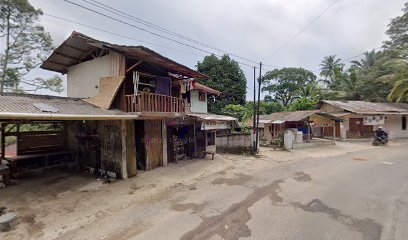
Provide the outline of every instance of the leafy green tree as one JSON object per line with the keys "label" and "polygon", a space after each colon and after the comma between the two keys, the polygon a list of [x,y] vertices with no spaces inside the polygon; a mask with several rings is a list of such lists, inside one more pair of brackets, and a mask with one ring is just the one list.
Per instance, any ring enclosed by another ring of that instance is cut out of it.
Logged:
{"label": "leafy green tree", "polygon": [[[280,103],[275,101],[269,102],[264,100],[260,102],[260,107],[259,109],[260,115],[267,115],[276,112],[281,112],[286,110],[284,106]],[[253,101],[250,101],[246,103],[245,106],[250,114],[251,118],[253,115]]]}
{"label": "leafy green tree", "polygon": [[230,116],[237,118],[239,121],[243,121],[246,120],[252,116],[252,112],[247,108],[241,105],[228,104],[228,105],[223,108],[223,113]]}
{"label": "leafy green tree", "polygon": [[209,113],[223,114],[222,109],[229,104],[238,105],[244,105],[246,98],[246,79],[244,74],[237,62],[232,59],[227,55],[225,55],[219,58],[214,55],[206,56],[203,61],[197,63],[197,70],[207,75],[211,78],[206,81],[198,81],[210,87],[222,92],[222,96],[215,97],[215,101],[210,101],[208,104]]}
{"label": "leafy green tree", "polygon": [[275,100],[281,102],[284,107],[288,107],[294,100],[301,97],[301,88],[304,86],[316,81],[316,76],[311,72],[305,69],[301,68],[283,68],[274,70],[266,73],[262,80],[264,86],[262,89],[263,92],[269,92],[273,96]]}
{"label": "leafy green tree", "polygon": [[303,97],[298,99],[295,102],[290,105],[289,110],[290,111],[294,111],[309,110],[313,110],[317,108],[317,101],[315,100]]}
{"label": "leafy green tree", "polygon": [[388,71],[383,73],[379,78],[385,82],[392,82],[392,88],[388,96],[388,101],[408,102],[408,59],[407,61],[408,53],[408,2],[406,2],[402,10],[403,14],[391,20],[391,21],[386,32],[390,39],[384,42],[385,52],[389,59],[383,65]]}
{"label": "leafy green tree", "polygon": [[386,33],[389,37],[389,40],[385,41],[383,46],[387,49],[394,49],[401,50],[402,52],[402,56],[407,58],[408,54],[408,2],[405,2],[403,9],[402,8],[403,14],[393,19],[392,19],[388,26]]}
{"label": "leafy green tree", "polygon": [[27,79],[26,77],[29,72],[39,66],[44,59],[53,50],[52,41],[50,36],[39,23],[39,18],[42,14],[41,9],[36,9],[26,0],[0,0],[0,37],[3,43],[0,61],[0,93],[6,90],[21,91],[20,84],[24,83],[31,86],[36,90],[41,89],[50,89],[56,91],[62,91],[62,82],[61,78],[55,77],[49,80],[38,78],[34,80]]}
{"label": "leafy green tree", "polygon": [[330,87],[331,87],[336,83],[334,83],[336,75],[337,74],[343,70],[344,64],[341,63],[341,59],[339,57],[338,59],[336,55],[330,55],[326,57],[325,57],[320,65],[321,69],[320,75],[325,78],[322,81],[328,85]]}

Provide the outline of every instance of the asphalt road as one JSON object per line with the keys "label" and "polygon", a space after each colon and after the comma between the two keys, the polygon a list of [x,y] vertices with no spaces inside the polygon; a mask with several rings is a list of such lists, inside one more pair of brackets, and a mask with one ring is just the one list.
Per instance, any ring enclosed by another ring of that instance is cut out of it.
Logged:
{"label": "asphalt road", "polygon": [[187,240],[216,239],[234,240],[239,239],[293,239],[318,240],[323,239],[408,240],[408,141],[383,147],[373,147],[366,143],[340,143],[317,149],[298,150],[291,153],[264,149],[259,157],[228,155],[217,155],[215,160],[201,160],[175,164],[141,174],[137,177],[109,184],[105,184],[92,178],[62,173],[40,176],[5,189],[0,194],[0,206],[6,206],[9,211],[18,211],[19,217],[11,231],[0,233],[0,239],[10,240],[19,239],[93,239],[114,240],[137,239],[183,239]]}
{"label": "asphalt road", "polygon": [[172,200],[168,200],[149,222],[150,226],[126,237],[126,230],[116,236],[134,239],[308,239],[312,240],[325,239],[361,239],[365,240],[394,239],[408,239],[408,180],[408,144],[397,146],[389,146],[344,154],[340,156],[300,161],[276,167],[250,168],[247,171],[244,167],[232,169],[232,173],[221,172],[217,178],[211,180],[210,184],[205,179],[193,185],[195,191],[176,194]]}

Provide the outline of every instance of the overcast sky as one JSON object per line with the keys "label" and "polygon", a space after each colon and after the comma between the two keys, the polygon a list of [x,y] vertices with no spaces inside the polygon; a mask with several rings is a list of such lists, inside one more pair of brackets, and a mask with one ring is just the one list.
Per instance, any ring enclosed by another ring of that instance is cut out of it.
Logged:
{"label": "overcast sky", "polygon": [[[99,1],[144,20],[239,56],[258,62],[281,67],[303,67],[318,74],[319,64],[326,55],[335,54],[343,60],[380,46],[386,36],[384,32],[391,18],[400,15],[405,0],[339,0],[309,27],[279,51],[275,51],[291,39],[332,4],[334,0],[200,0],[153,0],[145,1],[123,0],[99,0]],[[46,13],[58,16],[137,39],[146,42],[141,42],[120,37],[46,16],[42,16],[42,23],[52,36],[56,47],[74,30],[98,39],[113,43],[133,45],[144,45],[176,61],[195,69],[196,61],[201,61],[206,53],[166,40],[69,4],[61,0],[29,0],[35,7],[40,8]],[[247,99],[253,99],[253,68],[242,65],[247,78]],[[50,76],[48,71],[36,71],[35,74]],[[80,4],[96,8],[80,0],[70,0]],[[197,46],[204,49],[219,54],[223,53]],[[254,64],[237,58],[237,60],[252,65]],[[130,24],[138,24],[127,20]],[[269,70],[274,67],[266,66]]]}

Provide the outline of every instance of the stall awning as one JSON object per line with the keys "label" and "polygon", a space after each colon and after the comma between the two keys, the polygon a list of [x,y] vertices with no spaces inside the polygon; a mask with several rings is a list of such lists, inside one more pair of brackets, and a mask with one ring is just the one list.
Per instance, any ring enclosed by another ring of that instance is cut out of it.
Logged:
{"label": "stall awning", "polygon": [[284,120],[276,120],[271,122],[273,124],[281,124],[285,122]]}
{"label": "stall awning", "polygon": [[201,113],[190,113],[186,115],[188,116],[195,117],[200,119],[203,120],[223,121],[238,121],[238,119],[230,116],[220,115],[213,114]]}

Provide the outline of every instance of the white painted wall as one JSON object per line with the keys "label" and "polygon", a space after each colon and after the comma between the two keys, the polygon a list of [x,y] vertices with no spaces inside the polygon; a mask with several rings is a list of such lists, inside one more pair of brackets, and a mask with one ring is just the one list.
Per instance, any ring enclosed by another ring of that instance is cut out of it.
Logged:
{"label": "white painted wall", "polygon": [[191,108],[191,112],[194,113],[206,113],[208,112],[207,107],[207,102],[208,98],[207,97],[207,93],[205,93],[205,101],[199,101],[199,91],[193,90],[192,90],[190,94]]}
{"label": "white painted wall", "polygon": [[402,116],[400,115],[388,115],[385,121],[385,129],[389,134],[389,138],[392,139],[400,138],[404,138],[408,137],[408,130],[402,130]]}
{"label": "white painted wall", "polygon": [[268,123],[265,123],[264,126],[264,137],[269,143],[272,139],[272,133],[270,131],[270,127],[273,127],[273,125]]}
{"label": "white painted wall", "polygon": [[100,77],[106,77],[113,76],[112,69],[112,58],[110,53],[108,55],[78,64],[68,68],[67,79],[67,96],[70,97],[87,98],[96,96],[98,93],[99,81]]}

